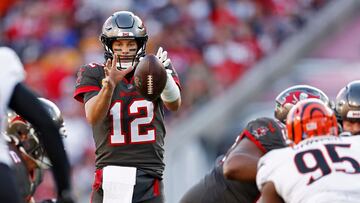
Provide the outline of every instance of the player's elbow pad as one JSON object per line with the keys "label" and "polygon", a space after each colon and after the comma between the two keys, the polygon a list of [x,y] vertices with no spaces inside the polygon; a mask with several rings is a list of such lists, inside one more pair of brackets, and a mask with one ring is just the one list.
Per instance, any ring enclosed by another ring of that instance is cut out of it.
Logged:
{"label": "player's elbow pad", "polygon": [[179,88],[176,83],[171,74],[168,74],[167,81],[164,89],[161,94],[161,99],[165,102],[173,102],[180,98],[180,92]]}

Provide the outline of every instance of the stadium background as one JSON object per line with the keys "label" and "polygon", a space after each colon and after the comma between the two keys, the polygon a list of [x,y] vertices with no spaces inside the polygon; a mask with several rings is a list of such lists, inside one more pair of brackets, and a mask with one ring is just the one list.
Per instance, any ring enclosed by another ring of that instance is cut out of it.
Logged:
{"label": "stadium background", "polygon": [[[162,45],[168,52],[181,78],[183,104],[179,113],[167,115],[168,134],[166,148],[166,167],[165,176],[167,202],[176,202],[183,193],[212,167],[215,159],[229,147],[246,122],[257,116],[271,116],[274,105],[273,99],[282,90],[291,85],[298,84],[308,84],[313,85],[325,91],[333,100],[338,90],[351,80],[360,79],[360,30],[359,1],[353,0],[174,0],[128,0],[114,1],[86,0],[1,0],[0,5],[0,44],[12,47],[19,53],[27,71],[27,82],[39,95],[55,102],[63,112],[68,136],[64,141],[73,166],[73,180],[75,192],[80,202],[89,202],[94,168],[94,147],[90,129],[84,118],[83,106],[72,99],[76,70],[83,64],[103,61],[103,49],[98,39],[103,21],[113,12],[119,10],[129,10],[134,12],[144,20],[150,38],[147,49],[148,53],[153,53]],[[46,172],[45,179],[35,195],[37,200],[53,197],[51,177]]]}

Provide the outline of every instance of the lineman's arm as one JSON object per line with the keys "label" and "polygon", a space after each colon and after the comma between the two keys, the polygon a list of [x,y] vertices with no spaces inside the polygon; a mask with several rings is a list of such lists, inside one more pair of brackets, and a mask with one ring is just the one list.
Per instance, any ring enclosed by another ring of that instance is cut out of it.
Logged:
{"label": "lineman's arm", "polygon": [[241,181],[255,181],[256,179],[257,164],[263,153],[257,146],[246,137],[244,137],[239,143],[234,150],[231,151],[224,162],[223,170],[224,172],[224,176],[229,179]]}

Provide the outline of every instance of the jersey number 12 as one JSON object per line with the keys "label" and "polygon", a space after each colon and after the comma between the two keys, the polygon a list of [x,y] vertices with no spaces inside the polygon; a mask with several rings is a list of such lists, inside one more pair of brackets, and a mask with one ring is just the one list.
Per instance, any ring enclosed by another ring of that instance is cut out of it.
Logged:
{"label": "jersey number 12", "polygon": [[[146,116],[139,116],[134,119],[130,122],[129,127],[130,143],[138,143],[151,142],[155,141],[155,135],[156,133],[154,128],[147,128],[146,133],[141,134],[139,128],[143,126],[149,125],[154,119],[154,103],[144,100],[135,100],[129,105],[128,114],[130,116],[135,116],[140,115],[140,109],[144,109]],[[125,144],[125,132],[123,131],[123,127],[121,122],[122,102],[118,101],[110,108],[110,115],[112,118],[112,122],[113,130],[110,136],[110,140],[111,144]]]}

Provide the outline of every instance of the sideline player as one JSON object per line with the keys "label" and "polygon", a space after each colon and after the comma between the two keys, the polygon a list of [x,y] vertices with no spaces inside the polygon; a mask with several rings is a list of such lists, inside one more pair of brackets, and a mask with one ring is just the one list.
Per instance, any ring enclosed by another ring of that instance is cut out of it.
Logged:
{"label": "sideline player", "polygon": [[[57,188],[58,202],[73,202],[70,184],[70,165],[65,152],[59,129],[36,97],[22,82],[24,78],[24,72],[23,67],[17,55],[12,49],[5,47],[0,47],[0,62],[1,66],[0,83],[0,117],[2,125],[0,131],[4,132],[5,114],[9,107],[10,108],[33,125],[39,132],[39,137],[43,144],[45,150],[53,166],[52,169]],[[16,203],[21,201],[18,189],[15,183],[14,175],[9,166],[11,162],[8,148],[5,142],[4,138],[0,138],[0,202],[7,202]]]}
{"label": "sideline player", "polygon": [[360,136],[346,137],[338,137],[338,128],[335,113],[321,101],[317,99],[308,99],[299,102],[291,109],[287,117],[287,130],[289,139],[295,142],[293,146],[272,151],[261,158],[258,164],[257,181],[257,185],[262,194],[261,201],[266,203],[289,202],[298,203],[296,202],[308,203],[343,202],[352,203],[359,202],[360,196]]}

